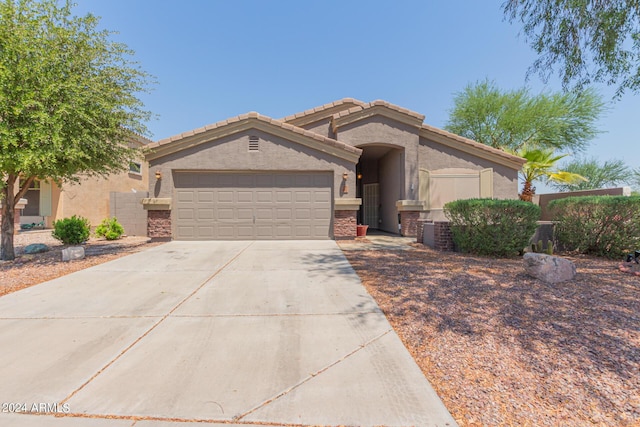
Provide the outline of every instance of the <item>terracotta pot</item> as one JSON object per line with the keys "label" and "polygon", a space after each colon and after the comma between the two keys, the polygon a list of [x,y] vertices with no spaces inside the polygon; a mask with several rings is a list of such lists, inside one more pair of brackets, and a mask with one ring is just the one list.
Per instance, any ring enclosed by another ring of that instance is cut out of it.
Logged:
{"label": "terracotta pot", "polygon": [[368,225],[357,225],[357,235],[358,237],[365,236],[368,228]]}

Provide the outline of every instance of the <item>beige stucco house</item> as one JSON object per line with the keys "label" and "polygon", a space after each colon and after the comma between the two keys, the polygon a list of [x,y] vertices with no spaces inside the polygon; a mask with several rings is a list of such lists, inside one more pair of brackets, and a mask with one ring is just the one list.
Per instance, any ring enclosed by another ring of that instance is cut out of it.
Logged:
{"label": "beige stucco house", "polygon": [[[113,210],[111,201],[112,193],[117,192],[127,193],[142,192],[147,196],[149,174],[148,163],[143,158],[131,160],[128,171],[117,174],[113,174],[106,178],[92,177],[80,177],[80,181],[73,183],[66,183],[61,186],[50,180],[38,180],[33,183],[24,198],[24,203],[20,204],[19,219],[20,224],[40,223],[44,221],[45,227],[50,228],[54,221],[75,215],[82,216],[88,219],[92,226],[96,226],[104,219],[110,217]],[[147,145],[150,141],[140,136],[137,136],[129,142],[131,146],[139,148]]]}
{"label": "beige stucco house", "polygon": [[184,240],[229,239],[318,239],[349,238],[356,235],[356,224],[364,224],[375,229],[415,236],[418,219],[443,220],[442,206],[450,200],[475,197],[518,198],[518,172],[524,163],[524,159],[425,124],[423,115],[383,101],[365,102],[347,98],[280,119],[275,119],[253,112],[187,132],[150,144],[146,158],[150,167],[149,197],[142,202],[148,213],[149,237]]}

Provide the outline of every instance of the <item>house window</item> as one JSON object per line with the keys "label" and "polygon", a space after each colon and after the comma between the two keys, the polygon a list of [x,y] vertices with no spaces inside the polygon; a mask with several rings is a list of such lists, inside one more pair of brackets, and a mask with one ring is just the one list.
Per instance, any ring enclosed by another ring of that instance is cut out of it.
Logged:
{"label": "house window", "polygon": [[135,174],[141,174],[142,172],[141,167],[141,163],[135,162],[130,162],[129,167],[129,172]]}
{"label": "house window", "polygon": [[24,197],[27,201],[27,204],[22,212],[22,216],[40,216],[40,182],[35,180],[31,184],[29,188]]}
{"label": "house window", "polygon": [[256,136],[250,136],[249,139],[249,149],[247,149],[251,152],[255,152],[259,151],[259,138]]}

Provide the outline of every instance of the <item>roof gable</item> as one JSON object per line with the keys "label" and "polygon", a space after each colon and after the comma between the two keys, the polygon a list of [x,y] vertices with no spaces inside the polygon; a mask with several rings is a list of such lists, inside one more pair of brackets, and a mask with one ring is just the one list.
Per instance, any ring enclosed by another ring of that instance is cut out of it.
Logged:
{"label": "roof gable", "polygon": [[254,112],[241,115],[167,138],[147,145],[148,150],[145,156],[147,160],[152,160],[227,136],[251,129],[257,129],[332,155],[341,158],[354,162],[358,161],[362,150],[343,143],[306,130],[301,128]]}
{"label": "roof gable", "polygon": [[332,129],[336,134],[339,128],[345,125],[351,124],[373,116],[380,115],[419,129],[425,117],[424,115],[418,113],[381,100],[377,100],[366,104],[354,107],[340,112],[333,115],[332,120]]}
{"label": "roof gable", "polygon": [[333,102],[282,118],[280,121],[297,126],[302,126],[328,118],[341,111],[347,110],[354,107],[364,107],[367,103],[351,98],[345,98]]}

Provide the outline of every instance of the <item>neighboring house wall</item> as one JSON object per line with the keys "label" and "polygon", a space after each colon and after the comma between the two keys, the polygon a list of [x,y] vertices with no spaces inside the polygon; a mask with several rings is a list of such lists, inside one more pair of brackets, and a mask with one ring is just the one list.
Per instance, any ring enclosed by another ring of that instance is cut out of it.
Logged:
{"label": "neighboring house wall", "polygon": [[[82,216],[88,219],[92,226],[97,226],[106,218],[110,218],[110,193],[115,192],[131,193],[138,192],[146,192],[148,188],[148,165],[143,162],[142,167],[142,174],[128,172],[111,175],[106,178],[82,178],[79,183],[65,184],[60,194],[60,200],[55,217],[59,219],[75,215]],[[139,210],[143,211],[141,205]]]}
{"label": "neighboring house wall", "polygon": [[[25,210],[28,215],[22,215],[21,224],[30,223],[42,221],[44,217],[46,227],[51,228],[54,221],[75,215],[86,217],[94,228],[110,215],[110,192],[117,192],[131,193],[141,191],[145,193],[148,189],[149,172],[148,163],[142,159],[134,161],[140,165],[140,172],[124,172],[111,175],[105,178],[97,177],[83,177],[76,183],[64,183],[61,188],[56,183],[48,181],[40,181],[38,190],[29,190],[28,194],[30,202],[38,200],[31,207],[27,206]],[[37,209],[32,208],[37,203]],[[139,209],[143,212],[142,205]]]}
{"label": "neighboring house wall", "polygon": [[607,195],[612,196],[631,196],[631,187],[619,187],[617,188],[606,189],[588,190],[546,194],[534,195],[533,202],[538,204],[541,209],[541,221],[552,221],[553,218],[548,208],[548,205],[551,201],[569,197],[592,196],[603,196]]}
{"label": "neighboring house wall", "polygon": [[142,206],[142,200],[148,196],[148,192],[144,191],[140,191],[135,193],[110,192],[110,217],[116,217],[125,230],[125,234],[131,236],[147,236],[147,213]]}

